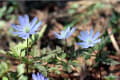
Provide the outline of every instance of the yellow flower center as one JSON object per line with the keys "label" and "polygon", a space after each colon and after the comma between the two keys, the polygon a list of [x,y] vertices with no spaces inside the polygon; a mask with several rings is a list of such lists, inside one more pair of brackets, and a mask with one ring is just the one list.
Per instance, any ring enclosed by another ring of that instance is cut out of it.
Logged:
{"label": "yellow flower center", "polygon": [[24,32],[28,33],[30,31],[30,27],[28,26],[27,25],[24,29]]}
{"label": "yellow flower center", "polygon": [[88,43],[91,43],[92,42],[89,38],[88,41]]}

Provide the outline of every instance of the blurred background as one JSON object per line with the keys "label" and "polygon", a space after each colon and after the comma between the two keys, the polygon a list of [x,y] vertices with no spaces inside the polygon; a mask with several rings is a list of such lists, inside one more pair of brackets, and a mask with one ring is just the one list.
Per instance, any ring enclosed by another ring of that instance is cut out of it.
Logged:
{"label": "blurred background", "polygon": [[[101,38],[103,43],[104,43],[101,47],[103,54],[109,54],[106,56],[118,62],[113,62],[113,66],[106,65],[108,64],[103,64],[101,68],[103,77],[104,76],[110,76],[108,75],[120,76],[120,65],[116,63],[120,62],[120,48],[119,50],[120,42],[120,0],[38,0],[34,1],[30,0],[4,0],[0,1],[0,53],[3,53],[10,50],[11,43],[15,43],[16,44],[21,41],[23,41],[22,39],[11,33],[13,29],[11,25],[12,23],[19,24],[18,17],[19,16],[23,16],[21,15],[27,14],[30,16],[30,20],[31,20],[36,16],[43,22],[43,26],[46,23],[47,27],[41,39],[36,42],[36,46],[38,50],[46,48],[48,50],[52,50],[56,49],[56,46],[62,47],[64,46],[64,42],[60,41],[61,40],[56,39],[53,33],[55,31],[58,33],[62,30],[67,28],[69,26],[74,27],[78,28],[77,29],[72,36],[67,41],[68,51],[66,52],[70,52],[69,48],[74,48],[74,50],[80,49],[79,48],[79,46],[74,43],[79,41],[77,37],[80,33],[80,31],[88,30],[88,31],[92,28],[94,29],[94,33],[98,31],[100,31],[100,38]],[[80,72],[80,75],[84,76],[88,75],[83,79],[86,80],[98,80],[99,76],[99,72],[97,72],[97,69],[93,69],[89,68],[87,73],[87,71]],[[63,80],[68,80],[62,78],[69,78],[69,80],[82,80],[82,77],[81,79],[77,78],[80,77],[74,71],[72,72],[70,71],[71,73],[64,72],[66,76],[59,76],[51,74],[48,74],[49,77],[52,77],[56,79]],[[94,63],[94,57],[90,57],[88,61],[89,61],[89,66],[93,65]],[[5,60],[2,58],[7,56],[6,55],[0,54],[0,61],[1,61]],[[83,64],[84,60],[81,58],[77,58],[78,62]],[[91,54],[96,54],[99,50],[100,49],[96,50]],[[119,78],[116,78],[116,80],[120,80]],[[108,80],[113,80],[111,79],[105,79]],[[14,65],[13,68],[15,68]]]}

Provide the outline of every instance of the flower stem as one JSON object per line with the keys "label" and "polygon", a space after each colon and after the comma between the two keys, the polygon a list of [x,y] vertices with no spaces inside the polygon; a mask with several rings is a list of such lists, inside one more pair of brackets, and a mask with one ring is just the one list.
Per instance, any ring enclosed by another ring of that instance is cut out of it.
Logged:
{"label": "flower stem", "polygon": [[[100,80],[102,80],[102,76],[101,69],[101,63],[102,65],[101,61],[101,60],[100,60],[99,65],[100,76]],[[100,51],[99,56],[100,58],[101,59],[101,53]]]}
{"label": "flower stem", "polygon": [[29,70],[29,58],[28,47],[28,38],[27,41],[27,57],[28,61],[27,66],[27,75],[29,72],[28,73]]}
{"label": "flower stem", "polygon": [[[102,71],[101,70],[102,60],[100,60],[99,63],[99,67],[98,68],[100,77],[99,80],[102,80],[102,72],[101,74]],[[101,57],[101,50],[98,55],[100,59],[103,59]],[[93,50],[95,49],[91,48],[93,52],[95,51]],[[97,56],[95,55],[90,55],[93,56]]]}
{"label": "flower stem", "polygon": [[67,39],[65,39],[64,51],[65,49],[66,51],[67,45]]}
{"label": "flower stem", "polygon": [[20,65],[21,63],[21,56],[22,58],[21,53],[20,51],[19,61],[20,59]]}

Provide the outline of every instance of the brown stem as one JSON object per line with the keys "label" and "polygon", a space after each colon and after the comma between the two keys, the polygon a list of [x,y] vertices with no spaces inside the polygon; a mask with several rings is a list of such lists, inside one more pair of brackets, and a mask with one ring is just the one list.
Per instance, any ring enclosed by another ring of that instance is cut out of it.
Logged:
{"label": "brown stem", "polygon": [[64,51],[65,49],[66,51],[67,45],[67,39],[65,39]]}

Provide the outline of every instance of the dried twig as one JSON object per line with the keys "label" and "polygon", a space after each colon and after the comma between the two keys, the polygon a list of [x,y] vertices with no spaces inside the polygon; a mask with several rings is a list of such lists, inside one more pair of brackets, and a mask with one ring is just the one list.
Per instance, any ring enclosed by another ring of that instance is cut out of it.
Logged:
{"label": "dried twig", "polygon": [[112,28],[110,26],[109,28],[108,26],[107,31],[112,42],[113,46],[118,53],[120,54],[120,50],[116,40],[115,39],[115,38],[112,32]]}

